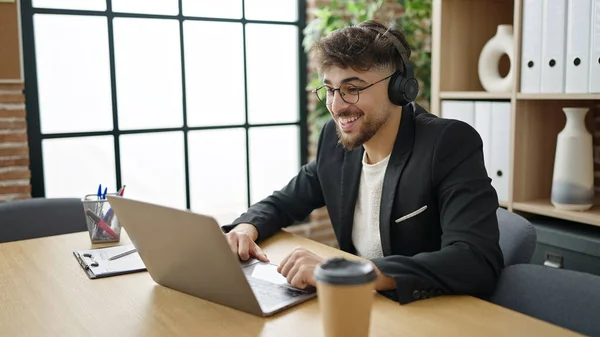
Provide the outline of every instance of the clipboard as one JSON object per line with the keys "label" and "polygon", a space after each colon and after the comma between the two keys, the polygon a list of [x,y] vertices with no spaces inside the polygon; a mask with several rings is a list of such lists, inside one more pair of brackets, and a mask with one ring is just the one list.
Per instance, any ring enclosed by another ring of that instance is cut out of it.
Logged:
{"label": "clipboard", "polygon": [[109,260],[109,258],[128,251],[135,248],[133,244],[123,245],[101,248],[74,251],[73,253],[78,262],[89,278],[92,279],[107,277],[146,271],[146,266],[137,252],[124,256],[114,260]]}

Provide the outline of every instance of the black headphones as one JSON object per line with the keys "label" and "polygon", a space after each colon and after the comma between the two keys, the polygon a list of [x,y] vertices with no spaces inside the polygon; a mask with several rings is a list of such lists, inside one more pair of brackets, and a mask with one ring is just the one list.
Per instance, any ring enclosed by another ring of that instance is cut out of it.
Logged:
{"label": "black headphones", "polygon": [[378,27],[366,27],[387,37],[395,46],[401,56],[404,69],[404,71],[397,70],[391,77],[388,88],[388,95],[391,102],[397,105],[402,106],[414,101],[418,94],[419,88],[418,82],[414,77],[412,66],[409,61],[406,50],[397,37],[385,30]]}

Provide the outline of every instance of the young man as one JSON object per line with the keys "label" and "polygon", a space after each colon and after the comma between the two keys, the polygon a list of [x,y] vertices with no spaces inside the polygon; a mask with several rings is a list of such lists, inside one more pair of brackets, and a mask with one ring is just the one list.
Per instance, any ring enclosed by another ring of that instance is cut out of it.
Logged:
{"label": "young man", "polygon": [[[256,243],[298,220],[304,219],[315,209],[326,205],[341,249],[371,260],[377,271],[376,290],[401,304],[444,294],[468,294],[482,297],[492,292],[503,265],[503,256],[499,246],[499,232],[496,214],[498,199],[484,166],[481,138],[473,128],[463,122],[439,118],[412,102],[418,90],[409,62],[410,50],[403,33],[370,21],[333,32],[316,43],[312,50],[324,85],[315,92],[331,113],[332,119],[322,128],[316,159],[303,166],[289,184],[252,207],[231,224],[223,227],[231,247],[243,260],[254,257],[264,261],[269,261]],[[316,285],[312,274],[315,267],[324,258],[298,247],[280,263],[279,271],[294,286]]]}

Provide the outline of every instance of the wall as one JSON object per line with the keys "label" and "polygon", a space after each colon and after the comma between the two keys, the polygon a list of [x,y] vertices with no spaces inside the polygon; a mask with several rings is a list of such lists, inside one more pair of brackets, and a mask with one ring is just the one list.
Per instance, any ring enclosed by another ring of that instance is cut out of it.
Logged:
{"label": "wall", "polygon": [[0,3],[0,21],[2,25],[0,32],[0,158],[0,202],[27,198],[31,197],[29,161],[29,150],[28,145],[25,106],[24,102],[21,57],[18,2],[11,3]]}

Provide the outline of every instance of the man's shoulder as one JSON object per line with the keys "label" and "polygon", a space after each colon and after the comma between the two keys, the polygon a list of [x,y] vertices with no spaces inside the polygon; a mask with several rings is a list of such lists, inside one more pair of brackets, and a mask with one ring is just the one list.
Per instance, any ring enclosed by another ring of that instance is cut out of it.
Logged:
{"label": "man's shoulder", "polygon": [[460,120],[443,118],[429,112],[417,105],[417,107],[413,113],[413,118],[415,129],[415,141],[425,142],[432,145],[442,142],[449,142],[451,143],[467,141],[476,143],[481,141],[478,133],[472,125]]}
{"label": "man's shoulder", "polygon": [[344,150],[338,141],[338,136],[334,119],[329,119],[323,126],[320,131],[317,147],[317,159],[322,160],[324,156],[329,160],[340,160],[343,156]]}
{"label": "man's shoulder", "polygon": [[330,118],[324,125],[321,131],[321,134],[319,139],[319,143],[322,147],[326,147],[331,149],[335,149],[342,150],[341,146],[338,142],[338,136],[336,128],[337,128],[336,123],[334,119]]}
{"label": "man's shoulder", "polygon": [[336,136],[336,123],[334,119],[333,118],[329,118],[327,122],[325,124],[322,130],[322,132],[325,132],[325,135],[332,135]]}

